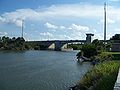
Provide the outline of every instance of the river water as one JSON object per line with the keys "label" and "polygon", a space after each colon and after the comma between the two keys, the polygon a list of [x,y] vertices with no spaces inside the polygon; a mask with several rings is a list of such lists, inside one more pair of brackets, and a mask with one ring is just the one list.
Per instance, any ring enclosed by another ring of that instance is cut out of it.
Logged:
{"label": "river water", "polygon": [[0,54],[0,90],[69,90],[67,89],[71,86],[74,86],[78,81],[85,73],[89,69],[90,65],[89,63],[85,63],[81,65],[77,63],[76,58],[77,51],[60,52],[58,51],[31,51],[17,52],[5,51],[1,51]]}

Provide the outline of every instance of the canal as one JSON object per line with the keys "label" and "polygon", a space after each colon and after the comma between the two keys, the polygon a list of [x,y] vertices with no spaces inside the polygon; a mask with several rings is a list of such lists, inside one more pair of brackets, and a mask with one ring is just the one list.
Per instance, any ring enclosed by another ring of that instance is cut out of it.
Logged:
{"label": "canal", "polygon": [[78,51],[70,51],[66,52],[54,51],[31,51],[17,52],[5,51],[1,51],[0,54],[0,90],[69,90],[67,89],[71,86],[74,86],[78,81],[88,70],[90,66],[90,63],[78,64],[76,60],[76,55]]}

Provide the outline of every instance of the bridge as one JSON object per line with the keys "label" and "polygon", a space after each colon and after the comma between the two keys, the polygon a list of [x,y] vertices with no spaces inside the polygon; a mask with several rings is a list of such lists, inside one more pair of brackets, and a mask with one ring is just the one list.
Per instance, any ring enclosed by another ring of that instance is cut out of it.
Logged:
{"label": "bridge", "polygon": [[53,50],[60,51],[68,49],[67,46],[68,44],[81,43],[79,44],[91,43],[91,36],[94,36],[94,34],[85,34],[87,35],[86,40],[53,40],[39,41],[27,41],[26,43],[36,44],[42,46],[43,46],[48,50]]}

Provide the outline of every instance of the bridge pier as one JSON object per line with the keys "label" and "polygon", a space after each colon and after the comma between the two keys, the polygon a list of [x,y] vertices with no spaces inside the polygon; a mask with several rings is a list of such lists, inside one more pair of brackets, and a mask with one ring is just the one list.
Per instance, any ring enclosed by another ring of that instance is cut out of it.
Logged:
{"label": "bridge pier", "polygon": [[56,51],[60,51],[66,49],[67,49],[67,43],[59,41],[55,41],[55,49]]}

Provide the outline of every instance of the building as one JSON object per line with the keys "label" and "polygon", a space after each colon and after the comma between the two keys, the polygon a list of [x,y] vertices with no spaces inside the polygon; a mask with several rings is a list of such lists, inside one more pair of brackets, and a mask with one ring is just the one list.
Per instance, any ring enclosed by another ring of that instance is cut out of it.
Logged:
{"label": "building", "polygon": [[116,52],[120,51],[120,34],[115,34],[114,37],[113,35],[111,39],[110,37],[110,40],[112,43],[111,51],[118,51]]}

